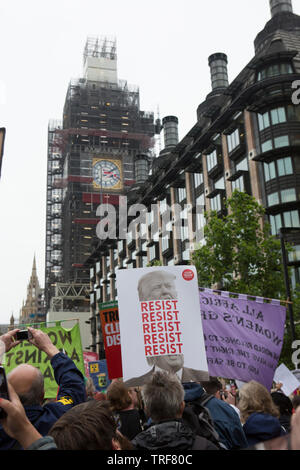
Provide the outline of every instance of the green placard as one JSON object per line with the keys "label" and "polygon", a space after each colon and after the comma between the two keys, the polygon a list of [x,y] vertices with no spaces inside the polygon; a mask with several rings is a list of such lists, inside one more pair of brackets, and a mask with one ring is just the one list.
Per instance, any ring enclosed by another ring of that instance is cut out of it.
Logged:
{"label": "green placard", "polygon": [[[4,366],[7,374],[13,369],[19,365],[25,363],[30,364],[40,369],[43,374],[45,383],[45,398],[55,398],[57,394],[58,386],[55,380],[52,366],[49,359],[46,354],[27,341],[22,341],[21,343],[5,354],[5,361]],[[41,327],[40,329],[49,335],[53,344],[61,351],[64,351],[74,362],[83,375],[85,375],[82,347],[79,326],[78,322],[72,329],[65,329],[58,322],[54,327]]]}

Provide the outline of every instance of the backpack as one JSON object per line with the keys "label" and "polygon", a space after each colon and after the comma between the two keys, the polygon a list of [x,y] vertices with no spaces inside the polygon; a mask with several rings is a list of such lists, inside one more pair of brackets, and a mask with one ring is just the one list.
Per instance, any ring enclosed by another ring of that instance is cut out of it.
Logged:
{"label": "backpack", "polygon": [[218,447],[219,449],[226,450],[226,448],[220,441],[218,433],[215,428],[213,420],[209,411],[204,405],[214,396],[204,393],[201,397],[191,402],[187,402],[184,410],[182,418],[185,423],[191,428],[194,433],[210,441]]}

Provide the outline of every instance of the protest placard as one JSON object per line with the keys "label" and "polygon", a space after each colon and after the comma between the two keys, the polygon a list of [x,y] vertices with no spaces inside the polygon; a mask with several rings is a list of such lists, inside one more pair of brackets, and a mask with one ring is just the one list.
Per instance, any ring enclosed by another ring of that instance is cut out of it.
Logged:
{"label": "protest placard", "polygon": [[278,383],[282,383],[282,385],[281,389],[284,394],[288,396],[294,392],[300,386],[300,382],[299,381],[293,373],[288,369],[286,365],[282,363],[276,370],[274,376],[274,382]]}
{"label": "protest placard", "polygon": [[107,302],[99,303],[99,311],[101,323],[103,340],[104,342],[105,356],[107,364],[108,375],[111,380],[115,378],[121,378],[123,374],[122,370],[121,353],[121,348],[120,333],[119,320],[118,305],[117,301]]}
{"label": "protest placard", "polygon": [[92,380],[97,391],[104,392],[105,392],[111,382],[108,375],[107,363],[105,359],[100,359],[102,360],[88,362],[90,363],[88,364],[89,370],[89,375]]}
{"label": "protest placard", "polygon": [[99,360],[99,356],[98,353],[94,352],[91,352],[83,351],[83,355],[85,371],[85,376],[88,377],[89,377],[89,362]]}
{"label": "protest placard", "polygon": [[[25,363],[30,364],[40,369],[44,377],[45,394],[45,398],[56,398],[58,386],[55,380],[53,370],[48,356],[26,340],[22,342],[5,354],[5,362],[4,366],[7,374],[18,365]],[[72,329],[64,329],[59,322],[54,326],[50,327],[41,326],[41,330],[48,334],[53,344],[61,351],[65,352],[74,362],[83,375],[85,372],[82,348],[79,325],[78,322]]]}
{"label": "protest placard", "polygon": [[117,283],[120,325],[123,378],[128,386],[138,386],[143,384],[157,368],[176,372],[182,382],[208,380],[208,371],[201,320],[196,269],[192,266],[171,266],[165,267],[139,268],[131,270],[121,270],[117,272]]}
{"label": "protest placard", "polygon": [[245,382],[256,380],[270,389],[283,344],[284,328],[286,316],[286,308],[277,300],[265,302],[263,298],[254,298],[250,301],[247,295],[231,294],[227,292],[216,293],[208,288],[199,291],[202,321],[207,355],[208,366],[210,375],[236,379]]}

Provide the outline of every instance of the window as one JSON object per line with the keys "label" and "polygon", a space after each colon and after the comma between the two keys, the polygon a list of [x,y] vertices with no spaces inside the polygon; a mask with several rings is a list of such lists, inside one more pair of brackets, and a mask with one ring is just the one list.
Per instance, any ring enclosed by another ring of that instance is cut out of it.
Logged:
{"label": "window", "polygon": [[207,170],[208,172],[212,170],[217,164],[217,152],[215,149],[214,151],[207,155]]}
{"label": "window", "polygon": [[271,233],[272,235],[276,235],[278,234],[280,229],[282,226],[281,218],[281,214],[278,214],[274,216],[270,215]]}
{"label": "window", "polygon": [[300,121],[300,106],[293,105],[289,105],[287,106],[287,110],[288,120],[291,121]]}
{"label": "window", "polygon": [[188,240],[189,236],[188,226],[187,209],[185,209],[180,213],[181,223],[181,241]]}
{"label": "window", "polygon": [[279,192],[275,192],[269,195],[268,196],[268,206],[276,205],[277,204],[290,202],[295,201],[297,200],[295,188],[290,188],[288,189],[282,190]]}
{"label": "window", "polygon": [[241,192],[245,192],[244,179],[243,175],[239,177],[239,178],[232,182],[232,189],[233,191],[238,190]]}
{"label": "window", "polygon": [[205,212],[204,194],[201,194],[196,200],[196,230],[198,231],[204,227],[205,223],[204,210]]}
{"label": "window", "polygon": [[268,140],[264,142],[261,145],[262,152],[266,152],[270,150],[272,150],[273,147],[272,140]]}
{"label": "window", "polygon": [[287,158],[279,159],[277,162],[278,175],[279,177],[291,174],[293,174],[293,168],[292,161],[291,157],[285,157]]}
{"label": "window", "polygon": [[181,202],[185,199],[186,199],[186,189],[184,188],[178,188],[178,201]]}
{"label": "window", "polygon": [[270,65],[261,70],[258,74],[257,80],[259,81],[262,80],[280,75],[289,74],[294,72],[290,63],[282,63],[280,64],[276,64]]}
{"label": "window", "polygon": [[211,210],[213,211],[217,211],[217,212],[221,211],[221,196],[219,193],[218,195],[211,199]]}
{"label": "window", "polygon": [[272,162],[268,164],[266,163],[264,163],[265,181],[267,182],[276,177],[276,175],[275,162]]}
{"label": "window", "polygon": [[166,213],[167,207],[167,200],[166,198],[160,201],[160,212],[162,215],[165,211]]}
{"label": "window", "polygon": [[195,188],[200,186],[203,182],[203,173],[194,173],[194,182]]}
{"label": "window", "polygon": [[240,140],[239,129],[236,129],[234,132],[229,135],[227,135],[227,139],[228,151],[230,153],[237,147],[240,145]]}
{"label": "window", "polygon": [[166,251],[169,247],[169,235],[164,235],[166,236],[163,236],[161,240],[162,240],[162,251]]}
{"label": "window", "polygon": [[259,130],[261,131],[269,127],[270,125],[269,113],[267,112],[263,114],[258,114],[258,120]]}
{"label": "window", "polygon": [[215,181],[214,185],[215,189],[225,189],[225,181],[224,177],[221,177],[219,180]]}
{"label": "window", "polygon": [[294,246],[293,247],[293,251],[288,253],[288,260],[291,262],[295,262],[300,261],[300,245],[296,245]]}
{"label": "window", "polygon": [[278,235],[280,227],[284,227],[299,228],[300,226],[299,210],[294,210],[292,211],[288,211],[281,213],[283,214],[278,214],[274,216],[272,214],[270,217],[271,231],[272,235]]}
{"label": "window", "polygon": [[289,188],[291,189],[282,190],[281,193],[281,201],[282,203],[286,203],[294,201],[296,201],[297,197],[296,196],[296,192],[295,188]]}
{"label": "window", "polygon": [[271,110],[271,115],[272,125],[275,125],[284,122],[286,122],[286,114],[285,109],[284,107],[281,107]]}
{"label": "window", "polygon": [[248,160],[249,159],[245,158],[244,159],[240,161],[240,162],[236,164],[236,171],[240,171],[240,170],[244,171],[248,171],[249,170],[248,165]]}
{"label": "window", "polygon": [[283,213],[284,221],[284,226],[287,227],[300,227],[300,222],[298,209],[293,211],[285,212]]}
{"label": "window", "polygon": [[267,196],[268,202],[268,206],[272,206],[278,204],[279,204],[279,196],[278,192],[275,192]]}
{"label": "window", "polygon": [[286,136],[281,136],[274,139],[274,144],[275,148],[277,148],[284,147],[289,145],[289,138],[286,134]]}

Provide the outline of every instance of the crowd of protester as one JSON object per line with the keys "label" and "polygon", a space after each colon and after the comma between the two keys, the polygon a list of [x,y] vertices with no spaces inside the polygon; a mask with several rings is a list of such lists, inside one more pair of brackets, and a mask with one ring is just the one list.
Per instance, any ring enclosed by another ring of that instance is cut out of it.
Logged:
{"label": "crowd of protester", "polygon": [[[134,450],[161,451],[212,450],[216,451],[258,449],[300,450],[300,396],[287,397],[278,386],[274,392],[255,381],[248,382],[239,389],[232,383],[228,390],[217,377],[211,377],[209,381],[199,383],[193,382],[181,383],[176,375],[163,371],[156,371],[144,386],[136,388],[127,386],[121,379],[114,379],[104,393],[97,392],[91,379],[84,377],[70,358],[55,347],[48,335],[40,330],[28,328],[32,336],[30,342],[49,356],[58,388],[57,399],[44,400],[44,380],[40,370],[28,364],[21,364],[7,375],[10,400],[0,399],[0,407],[6,415],[0,421],[0,450]],[[13,330],[0,337],[6,352],[19,343],[13,338],[17,330]]]}

